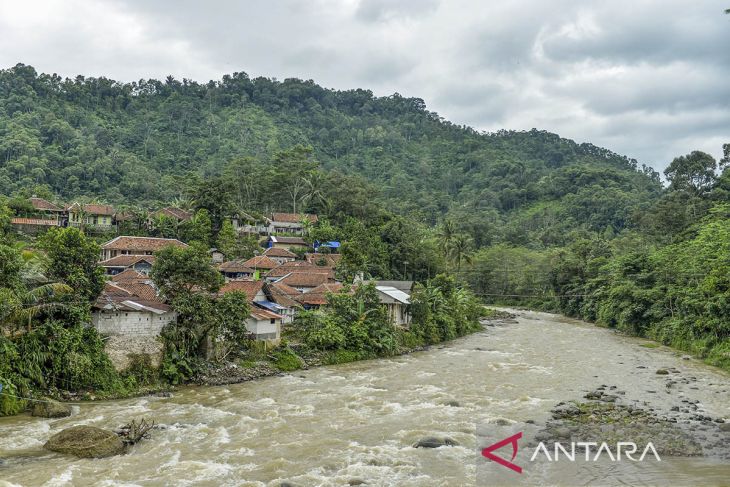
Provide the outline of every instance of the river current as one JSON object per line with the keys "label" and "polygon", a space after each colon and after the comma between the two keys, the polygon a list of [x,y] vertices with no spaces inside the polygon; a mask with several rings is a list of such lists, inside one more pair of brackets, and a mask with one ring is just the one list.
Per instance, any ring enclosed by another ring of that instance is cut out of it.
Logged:
{"label": "river current", "polygon": [[[475,426],[512,424],[517,429],[527,421],[544,424],[557,402],[579,399],[600,385],[615,385],[626,393],[620,400],[664,412],[679,404],[681,399],[696,400],[706,414],[730,421],[730,376],[665,347],[645,348],[647,341],[624,336],[574,320],[544,313],[520,312],[516,323],[491,327],[482,332],[425,351],[395,358],[318,368],[231,386],[181,388],[169,398],[149,397],[77,405],[71,418],[45,420],[24,415],[0,419],[0,485],[45,486],[130,486],[134,485],[277,486],[284,482],[300,486],[328,485],[439,486],[533,484],[585,485],[730,485],[730,464],[721,458],[689,457],[663,457],[662,461],[559,464],[517,475],[500,466],[479,464]],[[123,456],[94,460],[79,460],[44,451],[41,446],[53,433],[72,425],[85,424],[114,429],[134,418],[152,419],[162,426]],[[658,368],[676,368],[680,375],[695,378],[666,392]],[[449,436],[459,445],[433,449],[413,448],[414,443],[426,436]]]}

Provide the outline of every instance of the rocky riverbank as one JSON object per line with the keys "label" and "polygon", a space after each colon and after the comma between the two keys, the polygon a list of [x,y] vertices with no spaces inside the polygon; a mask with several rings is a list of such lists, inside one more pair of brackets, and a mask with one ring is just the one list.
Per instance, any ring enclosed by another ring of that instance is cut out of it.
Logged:
{"label": "rocky riverbank", "polygon": [[640,452],[650,441],[661,456],[680,456],[685,457],[700,456],[730,459],[730,425],[722,418],[708,416],[695,401],[680,399],[681,406],[672,407],[670,411],[662,412],[648,406],[624,404],[622,400],[625,392],[614,386],[603,385],[585,395],[586,402],[571,401],[558,403],[551,411],[551,419],[536,433],[532,447],[539,442],[591,442],[615,444],[628,441],[638,444]]}

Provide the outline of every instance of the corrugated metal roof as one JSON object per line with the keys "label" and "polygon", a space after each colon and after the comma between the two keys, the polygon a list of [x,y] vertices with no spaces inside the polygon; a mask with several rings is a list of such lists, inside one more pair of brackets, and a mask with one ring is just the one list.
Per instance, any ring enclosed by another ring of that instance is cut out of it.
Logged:
{"label": "corrugated metal roof", "polygon": [[388,286],[376,286],[377,290],[400,302],[404,304],[410,304],[410,296],[404,292],[394,287]]}

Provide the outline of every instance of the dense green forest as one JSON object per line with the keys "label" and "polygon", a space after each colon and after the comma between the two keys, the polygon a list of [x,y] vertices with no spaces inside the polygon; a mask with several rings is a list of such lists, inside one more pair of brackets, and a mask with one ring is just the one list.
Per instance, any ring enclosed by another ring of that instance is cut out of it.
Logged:
{"label": "dense green forest", "polygon": [[[720,162],[699,151],[667,161],[666,188],[657,172],[608,150],[574,142],[544,131],[482,133],[447,121],[427,109],[423,100],[398,96],[376,97],[367,90],[334,91],[297,78],[280,81],[238,73],[204,84],[172,78],[125,83],[99,78],[64,79],[20,65],[0,72],[0,193],[7,195],[10,212],[18,210],[20,197],[33,193],[56,200],[83,199],[105,201],[138,213],[171,202],[199,211],[202,224],[186,238],[228,248],[236,255],[251,253],[250,244],[233,241],[222,216],[239,211],[257,215],[273,210],[319,213],[322,221],[312,237],[343,240],[341,276],[350,277],[360,269],[375,277],[426,279],[446,270],[486,300],[563,312],[686,349],[722,366],[730,367],[730,281],[730,239],[730,144]],[[178,235],[179,229],[166,229],[162,235]]]}
{"label": "dense green forest", "polygon": [[[182,189],[191,178],[228,175],[234,184],[236,204],[246,210],[322,211],[313,200],[308,209],[297,205],[296,190],[303,193],[306,169],[322,169],[329,178],[357,177],[345,187],[363,186],[366,196],[413,220],[433,225],[449,214],[481,245],[503,240],[515,244],[538,238],[548,244],[563,244],[565,231],[582,225],[596,231],[611,226],[615,232],[627,227],[633,209],[646,207],[662,190],[657,173],[627,158],[589,144],[578,144],[544,131],[483,133],[450,123],[427,109],[423,100],[399,96],[376,97],[368,90],[337,91],[325,89],[310,81],[288,79],[282,82],[238,73],[205,84],[171,79],[121,83],[102,78],[63,79],[55,75],[37,74],[32,67],[21,65],[0,72],[0,195],[43,187],[64,200],[84,196],[114,204],[127,203],[146,206],[183,196]],[[298,145],[313,147],[310,168],[288,166],[276,154]],[[321,184],[333,192],[342,185]]]}

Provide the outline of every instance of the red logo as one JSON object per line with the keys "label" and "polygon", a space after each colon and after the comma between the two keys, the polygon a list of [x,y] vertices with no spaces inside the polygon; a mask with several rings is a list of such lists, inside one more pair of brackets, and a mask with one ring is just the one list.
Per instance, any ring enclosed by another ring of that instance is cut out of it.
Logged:
{"label": "red logo", "polygon": [[[522,474],[522,468],[511,462],[515,459],[518,449],[518,440],[522,438],[522,432],[520,432],[510,437],[509,437],[483,449],[481,454],[485,457],[518,473]],[[499,449],[508,444],[512,444],[513,450],[511,461],[506,460],[493,454],[492,452]]]}

